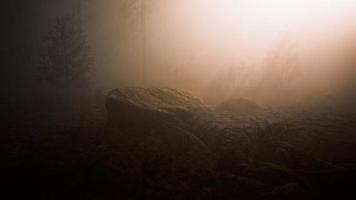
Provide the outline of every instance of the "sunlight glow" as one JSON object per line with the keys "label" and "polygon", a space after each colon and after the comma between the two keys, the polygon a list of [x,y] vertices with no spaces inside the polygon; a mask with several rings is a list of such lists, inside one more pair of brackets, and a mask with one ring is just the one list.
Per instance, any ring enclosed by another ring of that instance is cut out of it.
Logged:
{"label": "sunlight glow", "polygon": [[234,6],[236,9],[236,16],[241,15],[247,23],[256,24],[263,24],[266,28],[275,29],[280,29],[281,27],[300,26],[332,19],[339,18],[356,11],[356,0],[240,0],[242,1],[234,0],[226,0],[230,2],[230,6]]}
{"label": "sunlight glow", "polygon": [[217,25],[213,23],[218,23],[221,25],[231,25],[232,22],[236,22],[243,23],[256,31],[277,31],[283,29],[287,29],[292,27],[310,25],[313,23],[336,19],[356,12],[356,0],[208,0],[209,3],[206,3],[205,15],[211,25]]}
{"label": "sunlight glow", "polygon": [[267,48],[273,43],[275,39],[280,38],[287,34],[297,34],[299,39],[305,37],[313,37],[337,30],[343,30],[355,21],[350,19],[356,18],[356,0],[195,0],[187,3],[190,6],[184,8],[187,20],[190,24],[192,33],[197,35],[196,37],[204,43],[208,43],[219,44],[221,48],[227,51],[235,45],[242,45],[259,50]]}

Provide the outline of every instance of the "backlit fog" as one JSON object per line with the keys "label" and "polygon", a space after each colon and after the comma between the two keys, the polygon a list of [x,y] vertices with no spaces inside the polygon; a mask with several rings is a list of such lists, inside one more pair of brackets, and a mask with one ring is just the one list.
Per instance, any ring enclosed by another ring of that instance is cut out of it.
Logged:
{"label": "backlit fog", "polygon": [[350,85],[353,77],[353,66],[356,62],[356,0],[350,0],[225,0],[146,0],[142,9],[142,2],[133,0],[129,1],[120,0],[92,1],[85,9],[85,18],[86,28],[95,57],[95,67],[92,74],[93,81],[98,88],[108,88],[120,86],[144,86],[177,87],[191,91],[210,103],[217,103],[232,97],[242,97],[249,98],[261,103],[281,103],[301,100],[305,97],[328,94]]}

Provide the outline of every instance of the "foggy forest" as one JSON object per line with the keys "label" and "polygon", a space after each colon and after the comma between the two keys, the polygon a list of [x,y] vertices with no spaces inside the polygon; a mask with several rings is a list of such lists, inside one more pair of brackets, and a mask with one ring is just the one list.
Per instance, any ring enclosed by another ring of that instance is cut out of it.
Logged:
{"label": "foggy forest", "polygon": [[324,199],[356,200],[356,0],[104,0],[10,0],[1,3],[1,54],[4,58],[1,64],[1,122],[0,149],[1,161],[1,179],[5,186],[1,188],[0,199],[32,199],[119,200],[164,199],[185,200],[192,199],[217,200],[244,199],[249,200]]}

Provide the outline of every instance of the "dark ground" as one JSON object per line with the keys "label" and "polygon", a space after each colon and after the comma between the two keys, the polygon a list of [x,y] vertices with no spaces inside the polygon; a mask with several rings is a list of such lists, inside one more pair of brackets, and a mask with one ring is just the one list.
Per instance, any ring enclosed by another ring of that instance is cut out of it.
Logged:
{"label": "dark ground", "polygon": [[[118,136],[106,124],[106,112],[104,106],[90,103],[86,105],[80,104],[70,107],[43,106],[42,108],[8,107],[1,139],[1,179],[5,186],[2,193],[4,199],[109,199],[346,199],[356,199],[356,133],[354,129],[356,125],[356,117],[323,111],[298,111],[290,109],[276,110],[265,109],[257,114],[249,115],[237,115],[226,113],[218,113],[217,118],[211,121],[198,122],[190,127],[168,127],[166,131],[184,130],[195,136],[208,147],[208,155],[198,153],[191,156],[195,160],[187,160],[186,169],[174,169],[176,158],[157,153],[149,162],[143,158],[146,154],[145,150],[129,142],[149,133],[143,127],[140,133],[126,133],[129,137]],[[159,150],[160,146],[153,140],[152,145]]]}

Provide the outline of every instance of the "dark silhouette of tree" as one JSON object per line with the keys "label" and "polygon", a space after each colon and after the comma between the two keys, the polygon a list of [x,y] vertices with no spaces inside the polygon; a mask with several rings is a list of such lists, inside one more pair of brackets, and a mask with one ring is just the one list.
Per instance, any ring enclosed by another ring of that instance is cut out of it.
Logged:
{"label": "dark silhouette of tree", "polygon": [[92,61],[90,53],[90,48],[83,31],[74,18],[69,16],[65,16],[56,19],[52,29],[46,37],[44,52],[41,61],[41,67],[44,79],[58,88],[65,88],[68,99],[70,97],[71,89],[80,87],[86,84],[88,80],[88,75]]}
{"label": "dark silhouette of tree", "polygon": [[78,24],[78,28],[83,28],[84,25],[87,21],[89,17],[87,11],[87,9],[91,6],[92,2],[92,0],[76,0],[75,7],[73,14]]}

